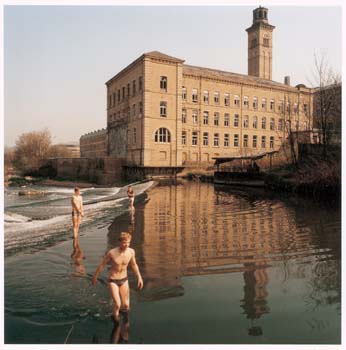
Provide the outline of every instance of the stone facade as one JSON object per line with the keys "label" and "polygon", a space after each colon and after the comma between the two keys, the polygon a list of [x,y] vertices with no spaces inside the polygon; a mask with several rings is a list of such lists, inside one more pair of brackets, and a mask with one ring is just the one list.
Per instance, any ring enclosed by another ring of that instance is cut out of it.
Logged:
{"label": "stone facade", "polygon": [[95,131],[81,136],[80,141],[80,158],[92,158],[103,157],[107,156],[107,129],[100,129],[102,130]]}
{"label": "stone facade", "polygon": [[313,126],[312,110],[313,106],[313,90],[302,85],[290,86],[288,80],[283,84],[271,80],[272,64],[272,34],[274,27],[267,22],[268,10],[261,7],[254,10],[253,24],[248,30],[249,75],[245,75],[184,64],[184,60],[155,51],[143,54],[107,82],[107,143],[104,147],[107,151],[108,156],[120,158],[127,166],[144,167],[169,167],[194,166],[198,164],[212,164],[214,157],[223,156],[256,154],[279,149],[284,144],[288,134],[293,131],[302,131],[309,133]]}

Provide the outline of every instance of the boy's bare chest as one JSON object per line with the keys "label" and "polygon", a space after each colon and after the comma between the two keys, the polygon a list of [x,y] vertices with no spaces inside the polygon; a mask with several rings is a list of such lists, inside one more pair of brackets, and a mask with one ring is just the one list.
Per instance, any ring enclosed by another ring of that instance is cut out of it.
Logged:
{"label": "boy's bare chest", "polygon": [[131,255],[132,256],[130,252],[120,253],[122,252],[116,252],[112,254],[112,262],[114,265],[121,266],[127,266],[129,263],[131,259]]}

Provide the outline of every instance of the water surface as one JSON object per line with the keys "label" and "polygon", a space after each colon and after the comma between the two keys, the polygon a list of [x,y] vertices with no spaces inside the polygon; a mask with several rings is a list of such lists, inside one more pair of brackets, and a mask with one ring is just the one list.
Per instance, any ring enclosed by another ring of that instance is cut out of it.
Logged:
{"label": "water surface", "polygon": [[[297,197],[283,197],[257,190],[238,190],[197,182],[162,182],[137,198],[134,216],[127,211],[127,202],[109,209],[103,219],[83,227],[78,247],[73,247],[71,240],[63,241],[34,253],[21,253],[7,257],[5,263],[5,343],[106,343],[123,341],[128,338],[130,343],[172,344],[176,343],[197,344],[202,343],[227,344],[339,344],[341,340],[340,294],[341,290],[340,256],[341,226],[340,207],[331,203],[317,203]],[[145,290],[137,291],[134,274],[130,272],[131,296],[131,311],[129,320],[124,320],[119,328],[114,329],[111,319],[111,303],[107,283],[107,271],[103,272],[96,287],[91,286],[91,277],[104,253],[116,245],[119,233],[125,230],[133,233],[132,243],[145,283]]]}

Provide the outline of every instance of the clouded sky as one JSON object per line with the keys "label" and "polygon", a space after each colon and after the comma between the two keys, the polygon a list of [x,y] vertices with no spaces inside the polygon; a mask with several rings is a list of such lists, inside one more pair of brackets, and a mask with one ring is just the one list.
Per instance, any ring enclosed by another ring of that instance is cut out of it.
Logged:
{"label": "clouded sky", "polygon": [[[143,53],[156,50],[185,60],[186,64],[208,67],[247,75],[247,34],[245,30],[252,25],[252,11],[256,6],[153,7],[145,6],[5,6],[4,13],[5,140],[5,145],[13,146],[19,134],[48,127],[51,131],[54,143],[65,142],[78,142],[80,135],[106,126],[106,89],[105,82]],[[284,76],[290,75],[292,85],[303,83],[309,86],[313,78],[314,53],[325,53],[332,68],[341,73],[341,7],[268,6],[269,23],[275,26],[273,37],[273,80],[283,82]]]}

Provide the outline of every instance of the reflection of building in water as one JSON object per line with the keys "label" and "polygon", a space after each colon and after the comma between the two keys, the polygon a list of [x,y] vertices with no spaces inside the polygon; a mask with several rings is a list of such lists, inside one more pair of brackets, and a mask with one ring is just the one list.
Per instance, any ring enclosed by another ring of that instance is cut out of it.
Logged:
{"label": "reflection of building in water", "polygon": [[245,285],[244,286],[244,298],[241,302],[241,306],[249,319],[255,319],[260,318],[262,314],[269,313],[269,307],[266,299],[268,295],[266,288],[268,281],[268,276],[266,270],[263,266],[257,266],[254,264],[250,264],[245,266],[251,269],[243,273]]}
{"label": "reflection of building in water", "polygon": [[265,255],[267,261],[283,260],[307,256],[312,248],[313,240],[309,230],[305,228],[296,227],[293,210],[284,206],[282,202],[254,200],[244,196],[218,193],[214,191],[214,187],[207,184],[197,182],[184,185],[158,187],[150,192],[150,201],[144,208],[143,228],[144,234],[143,251],[147,273],[158,276],[204,274],[246,270],[245,265],[259,263]]}

